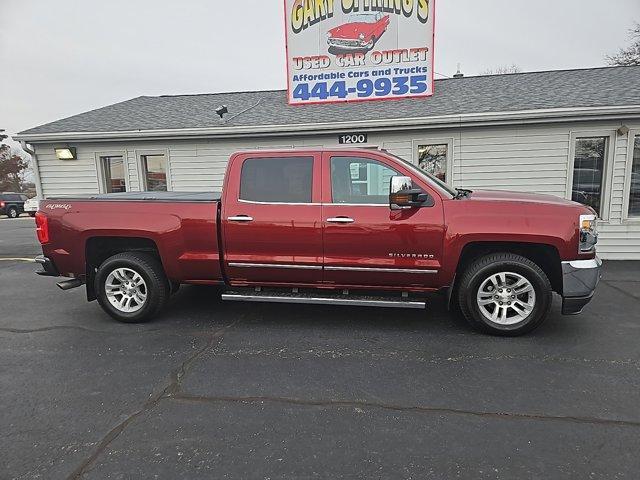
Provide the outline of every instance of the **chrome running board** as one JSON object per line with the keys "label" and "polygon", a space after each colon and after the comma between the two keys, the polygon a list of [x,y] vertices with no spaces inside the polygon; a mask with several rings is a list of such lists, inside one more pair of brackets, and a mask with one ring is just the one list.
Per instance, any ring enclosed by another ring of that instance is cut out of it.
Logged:
{"label": "chrome running board", "polygon": [[222,299],[228,301],[237,301],[279,303],[311,304],[320,305],[364,306],[369,307],[400,308],[425,309],[426,302],[418,300],[411,300],[407,298],[380,297],[349,295],[325,295],[312,293],[272,292],[274,291],[266,292],[258,291],[244,292],[230,291],[222,294]]}

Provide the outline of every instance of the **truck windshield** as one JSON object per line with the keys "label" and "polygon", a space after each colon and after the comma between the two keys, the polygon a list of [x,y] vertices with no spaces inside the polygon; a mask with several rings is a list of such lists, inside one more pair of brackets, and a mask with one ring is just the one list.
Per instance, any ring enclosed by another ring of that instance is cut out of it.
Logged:
{"label": "truck windshield", "polygon": [[431,184],[441,192],[451,196],[452,198],[456,196],[457,192],[451,187],[447,184],[438,178],[432,175],[418,167],[412,163],[408,161],[389,152],[385,152],[386,154],[402,163],[406,167],[418,176],[428,183]]}

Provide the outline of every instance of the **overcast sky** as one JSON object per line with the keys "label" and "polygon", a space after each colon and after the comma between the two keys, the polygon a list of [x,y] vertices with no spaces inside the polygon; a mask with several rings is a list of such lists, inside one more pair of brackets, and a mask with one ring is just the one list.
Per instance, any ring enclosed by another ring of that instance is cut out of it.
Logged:
{"label": "overcast sky", "polygon": [[[286,88],[283,22],[283,2],[279,0],[185,0],[179,1],[145,0],[0,0],[0,127],[10,133],[141,95],[150,95]],[[435,60],[436,72],[451,76],[460,62],[464,74],[474,75],[488,68],[515,63],[525,71],[604,66],[604,56],[628,44],[627,31],[640,17],[640,0],[437,0]]]}

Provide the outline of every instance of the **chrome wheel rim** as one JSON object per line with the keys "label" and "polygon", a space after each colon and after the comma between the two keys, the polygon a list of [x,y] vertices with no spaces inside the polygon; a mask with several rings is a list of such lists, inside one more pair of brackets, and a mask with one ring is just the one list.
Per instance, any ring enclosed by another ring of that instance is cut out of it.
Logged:
{"label": "chrome wheel rim", "polygon": [[138,311],[145,305],[148,296],[148,292],[146,283],[140,274],[129,268],[119,268],[112,271],[107,277],[105,281],[105,290],[107,299],[114,308],[123,313],[133,313]]}
{"label": "chrome wheel rim", "polygon": [[9,212],[10,219],[11,218],[17,218],[18,215],[16,210],[15,209],[11,209]]}
{"label": "chrome wheel rim", "polygon": [[495,324],[508,326],[520,323],[528,318],[534,309],[536,300],[535,291],[531,282],[521,275],[513,272],[500,272],[490,276],[483,281],[477,293],[477,304],[481,313],[486,319]]}

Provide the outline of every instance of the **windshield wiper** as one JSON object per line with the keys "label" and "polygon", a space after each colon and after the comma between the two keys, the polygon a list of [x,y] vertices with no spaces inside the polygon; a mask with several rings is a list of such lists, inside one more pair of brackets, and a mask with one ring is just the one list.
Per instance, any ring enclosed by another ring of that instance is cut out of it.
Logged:
{"label": "windshield wiper", "polygon": [[456,194],[454,197],[454,199],[461,199],[467,197],[471,196],[469,195],[473,192],[472,190],[456,188]]}

